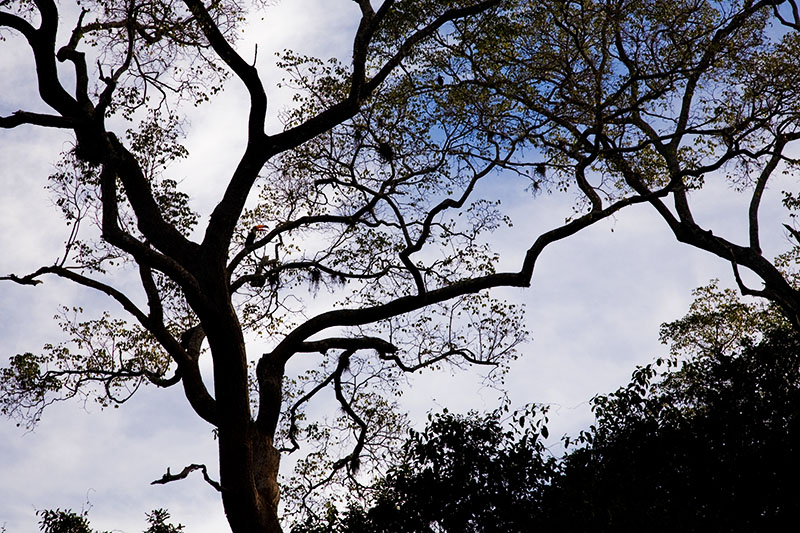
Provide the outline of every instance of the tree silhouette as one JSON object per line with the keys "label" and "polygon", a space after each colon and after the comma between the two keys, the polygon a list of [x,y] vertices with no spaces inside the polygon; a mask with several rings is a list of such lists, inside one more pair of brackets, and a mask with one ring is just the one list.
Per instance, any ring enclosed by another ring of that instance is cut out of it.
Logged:
{"label": "tree silhouette", "polygon": [[[542,250],[634,204],[651,203],[679,239],[731,261],[742,292],[771,298],[796,324],[800,302],[783,263],[762,256],[757,212],[769,179],[795,165],[789,149],[797,139],[797,12],[795,2],[545,2],[479,0],[355,2],[359,12],[349,61],[325,62],[286,51],[278,61],[297,97],[280,131],[267,131],[268,93],[257,67],[237,47],[236,37],[248,15],[244,3],[227,0],[87,0],[64,6],[51,0],[0,1],[0,37],[19,39],[30,50],[40,98],[30,109],[0,117],[0,128],[42,127],[71,130],[74,140],[47,185],[65,220],[65,250],[59,259],[29,273],[8,273],[2,280],[32,286],[54,275],[110,297],[117,306],[99,318],[83,319],[79,307],[65,306],[60,324],[71,340],[14,356],[0,378],[1,410],[22,423],[34,424],[51,401],[87,394],[107,405],[125,402],[143,383],[181,387],[194,412],[213,427],[219,448],[219,481],[201,464],[161,478],[167,483],[199,469],[220,494],[233,532],[279,531],[277,474],[281,455],[298,449],[302,440],[318,443],[284,493],[302,508],[310,505],[309,495],[338,476],[352,480],[364,461],[377,462],[402,423],[385,393],[398,390],[404,373],[447,364],[500,365],[525,337],[517,309],[488,295],[489,288],[528,286]],[[209,105],[228,77],[247,90],[241,123],[248,137],[204,226],[168,166],[189,155],[180,142],[184,105]],[[485,183],[509,174],[523,176],[532,193],[570,191],[579,197],[572,218],[539,236],[525,235],[518,270],[497,271],[488,233],[508,222]],[[738,246],[695,223],[688,196],[708,176],[722,172],[750,195],[748,244]],[[324,390],[330,390],[341,410],[338,429],[307,421],[303,408]],[[301,286],[330,290],[336,303],[313,309]],[[739,267],[752,269],[766,285],[750,290],[741,279]],[[264,354],[248,353],[246,340],[260,334],[270,346]],[[302,363],[309,371],[293,382],[285,376],[288,361]],[[212,365],[213,389],[202,379],[200,361],[207,353]],[[114,275],[132,271],[139,276],[135,290]],[[786,34],[770,32],[769,21],[783,23]],[[785,207],[796,208],[796,197],[787,192]],[[350,450],[334,456],[336,445],[350,443]]]}

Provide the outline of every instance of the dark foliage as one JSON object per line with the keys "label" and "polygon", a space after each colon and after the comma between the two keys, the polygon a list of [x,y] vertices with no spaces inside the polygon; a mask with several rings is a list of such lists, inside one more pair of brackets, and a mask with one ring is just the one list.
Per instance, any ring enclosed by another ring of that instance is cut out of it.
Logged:
{"label": "dark foliage", "polygon": [[[78,514],[70,509],[65,510],[58,509],[54,510],[42,510],[38,511],[40,531],[44,533],[101,533],[90,528],[87,509]],[[149,527],[143,533],[180,533],[184,531],[184,526],[180,524],[174,525],[168,522],[170,515],[165,509],[156,509],[146,514]]]}
{"label": "dark foliage", "polygon": [[640,529],[650,531],[767,531],[800,518],[800,503],[793,490],[800,471],[800,340],[795,333],[774,329],[758,345],[747,344],[735,353],[709,353],[685,363],[679,370],[667,374],[662,381],[651,387],[652,366],[638,370],[631,384],[613,394],[596,400],[597,429],[591,433],[592,444],[571,453],[564,459],[563,472],[552,488],[549,504],[555,521],[575,524],[573,530],[612,531]]}
{"label": "dark foliage", "polygon": [[673,358],[666,373],[655,371],[664,361],[637,369],[630,384],[609,395],[594,398],[596,424],[572,441],[580,444],[556,461],[541,444],[534,429],[508,431],[499,414],[459,416],[447,413],[433,417],[423,433],[413,434],[406,444],[407,457],[380,483],[380,494],[369,509],[354,503],[341,515],[331,508],[326,524],[296,529],[295,533],[338,531],[345,533],[376,532],[406,532],[641,531],[776,531],[800,517],[800,502],[793,491],[800,469],[800,336],[787,330],[774,328],[758,343],[747,341],[730,352],[705,352],[681,364]]}
{"label": "dark foliage", "polygon": [[[535,421],[533,413],[515,413],[511,430],[504,426],[502,410],[486,414],[471,413],[467,417],[446,412],[432,417],[423,433],[412,432],[404,447],[407,456],[379,485],[379,494],[373,506],[368,509],[353,503],[342,518],[331,508],[326,524],[296,528],[293,533],[339,530],[349,532],[402,532],[469,531],[479,533],[502,532],[526,530],[530,520],[540,515],[545,483],[555,472],[556,462],[547,456],[538,435],[545,431],[542,417]],[[526,415],[532,423],[525,425]]]}

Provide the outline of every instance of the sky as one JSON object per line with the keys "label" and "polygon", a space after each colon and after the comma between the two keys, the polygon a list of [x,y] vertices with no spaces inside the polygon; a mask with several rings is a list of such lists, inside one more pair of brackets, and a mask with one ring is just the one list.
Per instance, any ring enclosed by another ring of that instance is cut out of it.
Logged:
{"label": "sky", "polygon": [[[531,288],[497,291],[494,295],[526,306],[526,321],[532,340],[520,348],[520,358],[512,364],[505,386],[516,407],[532,402],[551,405],[550,430],[554,453],[559,454],[559,436],[576,433],[590,424],[589,398],[624,385],[637,364],[644,364],[667,351],[658,341],[659,324],[682,317],[691,301],[690,290],[719,277],[723,286],[733,286],[730,267],[720,260],[680,244],[647,206],[637,206],[547,248],[538,261]],[[11,533],[36,531],[36,508],[90,508],[90,518],[95,529],[134,533],[145,529],[144,511],[165,506],[189,533],[224,532],[226,525],[218,495],[196,473],[182,482],[151,486],[170,465],[174,472],[191,463],[204,463],[216,470],[216,450],[209,426],[196,417],[177,388],[162,390],[146,387],[119,409],[100,410],[98,405],[69,402],[52,405],[32,432],[16,427],[13,421],[0,418],[0,523]],[[61,132],[19,128],[0,132],[0,275],[28,272],[57,259],[65,236],[62,224],[44,186],[60,151],[69,145],[70,137]],[[349,0],[283,0],[249,25],[239,49],[248,50],[258,41],[259,63],[268,89],[277,81],[272,52],[287,48],[322,57],[347,55],[358,10]],[[214,103],[192,117],[187,142],[191,158],[175,170],[200,209],[212,205],[243,143],[245,102],[241,88],[232,83]],[[63,338],[52,318],[60,305],[80,305],[89,310],[115,309],[113,302],[62,281],[50,279],[35,288],[0,282],[0,359],[41,348],[42,344]],[[427,412],[447,407],[452,411],[495,409],[498,391],[487,386],[477,371],[456,373],[429,373],[413,380],[401,403],[420,427]],[[538,234],[561,223],[572,207],[571,196],[518,194],[505,196],[503,206],[514,222],[514,229],[494,236],[502,268],[516,269],[524,251]],[[0,44],[0,115],[20,109],[45,111],[36,97],[29,54],[12,39]],[[746,207],[741,197],[723,184],[712,183],[693,197],[699,221],[737,242],[744,242]],[[779,210],[767,208],[762,219],[766,251],[780,252],[788,245]],[[290,94],[269,92],[273,111],[288,105]],[[769,189],[764,205],[776,205],[779,189]]]}

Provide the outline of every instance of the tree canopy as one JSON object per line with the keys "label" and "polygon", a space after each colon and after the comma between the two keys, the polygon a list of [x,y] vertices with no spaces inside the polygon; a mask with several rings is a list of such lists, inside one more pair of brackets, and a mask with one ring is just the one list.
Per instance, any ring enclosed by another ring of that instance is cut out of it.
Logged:
{"label": "tree canopy", "polygon": [[[658,531],[747,531],[771,529],[797,519],[800,507],[788,494],[800,467],[797,457],[798,407],[798,334],[779,316],[767,310],[739,302],[730,291],[719,291],[713,286],[700,291],[707,297],[712,294],[718,305],[711,311],[694,308],[684,319],[663,326],[663,338],[672,345],[672,355],[636,370],[630,384],[613,393],[593,399],[596,425],[578,437],[585,444],[565,456],[561,477],[553,483],[553,521],[569,520],[575,531],[590,529],[602,531],[630,530],[645,527]],[[714,332],[714,343],[703,343]]]}
{"label": "tree canopy", "polygon": [[[0,37],[29,49],[27,68],[36,76],[39,101],[0,118],[1,129],[52,128],[71,131],[73,141],[46,184],[64,219],[64,253],[31,272],[8,272],[3,281],[35,286],[54,275],[104,295],[114,303],[102,317],[85,317],[72,301],[63,308],[60,324],[69,339],[14,356],[0,374],[0,409],[23,425],[35,424],[50,402],[77,396],[96,398],[102,405],[123,404],[142,384],[182,388],[195,414],[212,426],[219,446],[219,480],[197,464],[155,481],[169,484],[198,469],[221,496],[232,532],[280,531],[278,471],[281,456],[308,445],[296,477],[284,489],[284,501],[304,512],[324,485],[340,479],[360,491],[357,473],[363,464],[380,465],[405,421],[392,407],[404,374],[445,365],[504,367],[526,336],[519,309],[490,295],[492,288],[530,286],[537,260],[547,247],[635,204],[650,204],[679,240],[730,262],[740,292],[772,300],[795,326],[800,325],[800,298],[792,274],[800,235],[789,223],[798,204],[796,191],[785,191],[787,250],[777,259],[764,254],[759,216],[765,189],[796,168],[793,150],[798,139],[798,9],[795,1],[554,1],[539,3],[513,0],[355,1],[351,56],[327,61],[284,50],[278,62],[295,97],[293,108],[277,114],[255,60],[236,43],[241,29],[267,2],[179,0],[82,0],[74,4],[49,0],[0,1]],[[227,82],[246,89],[240,120],[247,140],[222,182],[222,192],[207,213],[198,212],[169,166],[190,155],[181,143],[185,108],[212,105]],[[577,198],[570,219],[539,235],[524,235],[517,267],[499,271],[490,233],[509,223],[490,184],[518,176],[532,194],[568,192]],[[735,242],[696,221],[690,194],[709,180],[726,180],[747,197],[746,239]],[[330,393],[341,410],[331,425],[308,419],[305,408]],[[290,360],[308,369],[298,379],[285,375]],[[254,337],[268,346],[262,354],[247,350]],[[209,384],[200,371],[206,358],[213,368]],[[745,269],[764,285],[747,285]],[[312,300],[316,290],[329,291],[330,298]],[[267,118],[278,115],[282,127],[272,128]]]}

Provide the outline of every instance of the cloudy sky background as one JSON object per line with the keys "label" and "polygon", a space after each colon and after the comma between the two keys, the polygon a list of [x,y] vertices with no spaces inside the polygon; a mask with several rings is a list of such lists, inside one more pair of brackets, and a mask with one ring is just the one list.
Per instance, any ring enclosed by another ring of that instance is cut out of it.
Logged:
{"label": "cloudy sky background", "polygon": [[[638,206],[546,249],[537,264],[531,289],[497,291],[494,295],[527,305],[526,321],[533,340],[522,347],[507,379],[508,393],[518,407],[530,402],[550,404],[553,451],[560,454],[559,436],[576,433],[592,421],[587,402],[595,394],[611,391],[626,383],[634,367],[666,352],[658,342],[658,324],[683,316],[691,300],[690,290],[718,276],[725,287],[734,284],[727,263],[677,243],[664,225],[646,206]],[[219,532],[227,528],[218,496],[197,473],[182,482],[150,486],[170,465],[174,472],[191,463],[207,463],[216,472],[216,449],[209,427],[190,410],[179,387],[160,391],[148,386],[121,408],[101,411],[96,405],[73,402],[52,405],[35,431],[27,432],[6,419],[0,419],[0,523],[11,533],[36,531],[35,508],[80,508],[90,501],[90,518],[95,529],[134,533],[145,529],[144,511],[165,506],[189,533]],[[66,233],[44,187],[59,153],[69,146],[69,135],[27,127],[0,131],[0,275],[26,273],[57,259]],[[240,47],[245,52],[259,42],[259,62],[268,91],[281,75],[274,70],[272,52],[287,48],[325,58],[335,55],[347,58],[359,10],[350,0],[284,0],[250,25]],[[245,94],[234,80],[217,100],[192,116],[187,143],[191,158],[172,170],[204,215],[218,196],[244,141]],[[43,344],[63,338],[52,318],[60,305],[81,305],[90,312],[118,308],[110,300],[60,280],[49,279],[37,288],[0,282],[0,359],[22,352],[40,350]],[[504,190],[504,207],[515,223],[513,230],[495,235],[502,269],[517,269],[524,251],[538,234],[562,223],[573,205],[571,195],[530,197],[518,183]],[[477,372],[429,374],[415,380],[402,402],[420,424],[428,410],[492,409],[497,406],[497,391],[485,387]],[[46,111],[37,100],[29,51],[13,39],[0,43],[0,115],[19,109]],[[720,183],[713,183],[693,196],[700,223],[737,242],[746,242],[746,200]],[[765,255],[774,255],[788,247],[778,202],[780,187],[772,187],[765,198],[762,221]],[[288,103],[290,94],[269,92],[272,116]]]}

